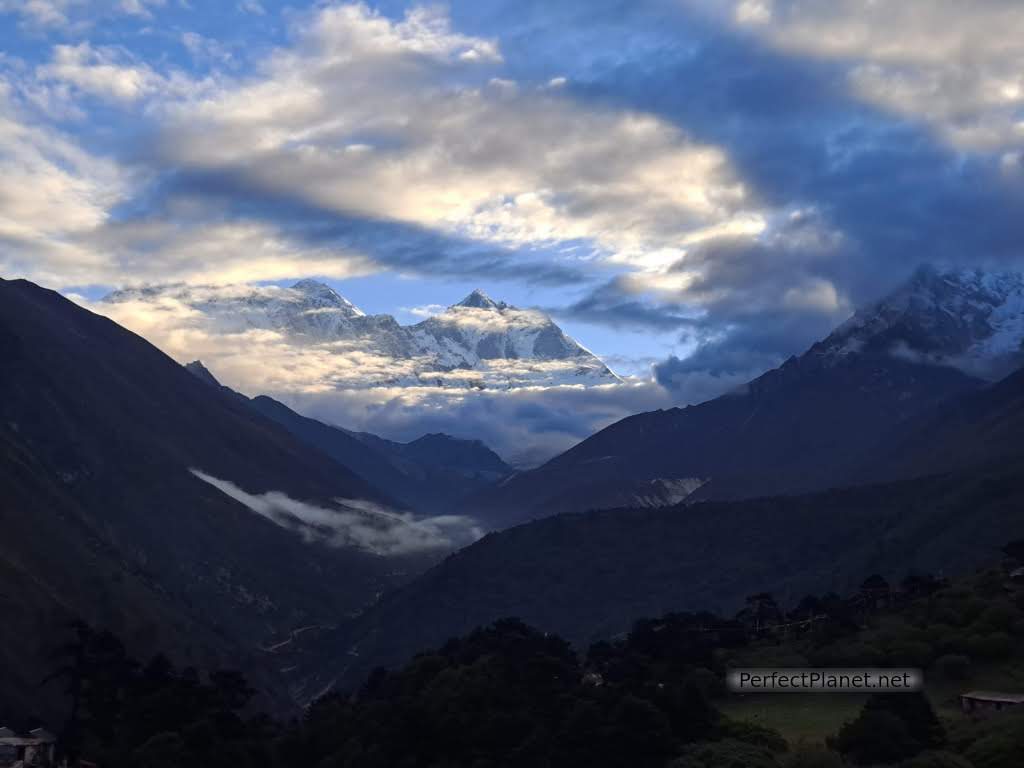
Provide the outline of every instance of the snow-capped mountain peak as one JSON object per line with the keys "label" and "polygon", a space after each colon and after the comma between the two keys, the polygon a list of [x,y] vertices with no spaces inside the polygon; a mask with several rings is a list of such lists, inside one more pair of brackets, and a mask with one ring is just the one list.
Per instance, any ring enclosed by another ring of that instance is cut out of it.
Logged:
{"label": "snow-capped mountain peak", "polygon": [[321,282],[311,279],[306,279],[296,282],[290,289],[301,295],[302,299],[308,302],[313,309],[336,309],[350,317],[364,317],[365,313],[329,286]]}
{"label": "snow-capped mountain peak", "polygon": [[289,287],[265,286],[198,287],[181,285],[117,291],[106,298],[105,302],[177,302],[191,313],[189,323],[206,322],[213,332],[237,333],[264,329],[281,335],[284,344],[315,351],[317,367],[337,369],[331,380],[340,388],[415,386],[477,389],[534,386],[611,384],[620,379],[596,356],[566,334],[543,311],[517,308],[477,290],[439,315],[412,326],[402,326],[390,315],[369,316],[326,284],[313,280],[302,280]]}
{"label": "snow-capped mountain peak", "polygon": [[837,359],[852,355],[876,354],[895,355],[912,361],[952,366],[984,378],[998,378],[1024,363],[1024,275],[1016,272],[988,272],[978,269],[939,269],[928,266],[921,268],[905,283],[883,299],[860,310],[811,352],[827,359]]}
{"label": "snow-capped mountain peak", "polygon": [[504,302],[496,302],[481,289],[475,289],[466,298],[451,307],[456,308],[460,307],[493,310],[501,310],[510,307]]}

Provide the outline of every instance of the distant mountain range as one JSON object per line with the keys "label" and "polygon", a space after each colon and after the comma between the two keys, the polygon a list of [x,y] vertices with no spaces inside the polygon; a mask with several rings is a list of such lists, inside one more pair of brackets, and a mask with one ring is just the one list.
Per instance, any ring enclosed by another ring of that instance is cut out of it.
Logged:
{"label": "distant mountain range", "polygon": [[[428,434],[408,443],[399,443],[367,433],[353,432],[303,416],[270,397],[259,396],[250,400],[228,389],[222,389],[286,429],[294,436],[353,471],[377,488],[386,488],[389,495],[404,508],[425,514],[447,514],[460,505],[467,496],[511,475],[514,470],[480,441],[459,439],[445,434]],[[184,366],[198,379],[217,388],[223,388],[212,373],[198,360]]]}
{"label": "distant mountain range", "polygon": [[371,355],[393,364],[376,366],[370,374],[362,365],[338,387],[376,387],[513,388],[526,386],[591,385],[614,383],[619,379],[600,359],[566,334],[544,313],[495,301],[479,290],[442,312],[415,325],[402,326],[390,315],[367,315],[328,286],[314,280],[303,280],[288,288],[274,287],[198,287],[179,285],[130,289],[114,292],[103,300],[108,303],[175,301],[200,314],[223,333],[260,329],[282,333],[292,345],[325,347],[333,356],[353,355],[354,361]]}
{"label": "distant mountain range", "polygon": [[[737,391],[699,406],[638,414],[603,430],[537,470],[517,474],[483,444],[434,433],[404,444],[308,419],[269,397],[249,398],[224,387],[199,361],[182,367],[137,335],[25,281],[0,281],[0,634],[0,717],[16,706],[47,704],[38,686],[48,663],[39,649],[60,643],[61,624],[76,616],[119,633],[137,656],[164,649],[182,663],[244,667],[277,707],[309,700],[333,685],[355,686],[375,663],[393,663],[477,624],[512,614],[579,641],[613,636],[637,616],[689,608],[730,608],[753,590],[772,589],[785,599],[823,582],[841,590],[875,570],[899,578],[908,568],[961,569],[988,557],[995,544],[1024,535],[1024,370],[1002,375],[1020,362],[1022,283],[1020,276],[923,270],[891,296],[863,310],[820,343]],[[267,323],[299,343],[334,344],[367,316],[326,287],[304,282],[294,288],[240,295],[223,322]],[[509,331],[466,331],[478,315],[512,321],[517,311],[476,293],[437,319],[395,332],[398,340],[421,332],[438,343],[429,364],[443,367],[471,348],[479,363],[519,359],[482,356],[493,341],[504,355],[526,351],[586,360],[588,353]],[[482,529],[516,526],[481,538]]]}
{"label": "distant mountain range", "polygon": [[908,425],[902,439],[871,458],[873,472],[912,479],[799,495],[732,501],[705,501],[662,508],[624,508],[553,516],[495,533],[453,555],[417,579],[387,595],[370,610],[317,639],[319,664],[301,669],[311,688],[329,679],[342,690],[354,687],[376,666],[402,664],[420,649],[434,647],[468,630],[511,615],[584,646],[626,632],[638,616],[702,609],[730,614],[741,608],[747,595],[768,590],[785,606],[793,606],[808,592],[851,592],[868,575],[879,572],[895,584],[912,572],[955,575],[988,561],[1003,544],[1024,537],[1024,378],[1023,369],[992,386],[953,398],[932,408]]}
{"label": "distant mountain range", "polygon": [[558,512],[675,502],[681,499],[660,489],[691,489],[690,500],[739,498],[806,491],[877,479],[892,473],[870,470],[872,454],[900,440],[904,429],[941,402],[988,387],[990,381],[1024,362],[1024,278],[1015,273],[991,274],[970,270],[941,272],[927,267],[889,297],[863,309],[823,341],[738,390],[697,406],[639,414],[613,424],[537,469],[520,474],[472,499],[474,507],[491,511],[491,525],[501,527]]}

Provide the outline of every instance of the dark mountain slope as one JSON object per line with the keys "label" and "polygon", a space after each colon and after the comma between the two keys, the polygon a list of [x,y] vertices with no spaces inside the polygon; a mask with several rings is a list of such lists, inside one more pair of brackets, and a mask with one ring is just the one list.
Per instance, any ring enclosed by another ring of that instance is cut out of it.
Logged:
{"label": "dark mountain slope", "polygon": [[699,492],[704,498],[737,498],[820,489],[846,482],[850,467],[896,425],[954,395],[977,388],[981,383],[954,369],[919,365],[888,357],[824,362],[812,351],[755,380],[742,391],[697,406],[639,414],[608,427],[535,471],[523,473],[479,499],[481,506],[495,510],[494,523],[499,526],[546,514],[606,507],[612,501],[629,505],[631,497],[643,495],[654,481],[691,479],[709,482]]}
{"label": "dark mountain slope", "polygon": [[488,476],[493,477],[509,474],[512,469],[480,440],[468,440],[456,438],[442,433],[431,433],[405,444],[399,444],[398,452],[404,457],[421,465],[439,468],[451,468],[465,476]]}
{"label": "dark mountain slope", "polygon": [[447,514],[468,494],[479,490],[512,473],[512,469],[480,441],[463,440],[440,434],[427,435],[409,443],[399,443],[365,433],[355,433],[302,416],[281,403],[266,396],[253,398],[251,405],[262,414],[280,424],[293,434],[356,472],[377,487],[387,489],[388,493],[407,508],[430,514]]}
{"label": "dark mountain slope", "polygon": [[259,396],[250,401],[251,407],[278,424],[298,438],[351,469],[379,487],[388,489],[399,502],[406,503],[402,493],[403,477],[386,458],[341,430],[310,418],[304,417],[277,401],[265,396]]}
{"label": "dark mountain slope", "polygon": [[34,451],[68,474],[68,483],[87,478],[114,459],[128,460],[142,471],[153,470],[158,460],[170,460],[180,467],[195,467],[216,476],[231,480],[253,492],[279,490],[311,498],[328,499],[338,494],[377,499],[382,495],[356,474],[321,455],[313,453],[280,428],[205,385],[150,344],[106,319],[87,312],[56,294],[22,281],[0,282],[0,321],[3,325],[0,350],[4,366],[0,415]]}
{"label": "dark mountain slope", "polygon": [[1016,274],[992,275],[971,271],[941,273],[923,268],[905,285],[884,300],[863,309],[822,342],[734,392],[697,406],[635,415],[612,425],[539,468],[521,474],[473,499],[477,506],[491,510],[496,527],[554,513],[635,504],[650,496],[651,485],[705,483],[692,498],[746,498],[762,495],[803,492],[883,477],[862,477],[866,459],[885,443],[901,439],[918,425],[916,419],[943,402],[986,386],[986,378],[1020,361],[1020,310],[1024,279]]}
{"label": "dark mountain slope", "polygon": [[18,672],[0,677],[0,697],[20,696],[24,706],[36,699],[43,670],[39,649],[61,640],[55,620],[77,616],[120,632],[140,656],[160,646],[188,660],[217,658],[236,665],[257,656],[259,646],[300,626],[328,622],[356,610],[394,580],[388,574],[404,567],[362,551],[314,547],[190,474],[193,467],[256,494],[278,490],[296,499],[325,502],[336,497],[382,499],[364,480],[226,394],[208,386],[139,337],[51,292],[23,281],[0,281],[0,522],[0,595],[5,602],[0,637],[5,669]]}
{"label": "dark mountain slope", "polygon": [[1024,368],[984,390],[953,399],[921,415],[890,441],[861,469],[864,478],[901,478],[948,471],[958,468],[984,467],[996,464],[1009,465],[1024,469]]}
{"label": "dark mountain slope", "polygon": [[396,591],[333,637],[335,665],[307,672],[321,681],[337,678],[342,687],[355,686],[374,665],[400,663],[419,649],[434,646],[455,635],[507,615],[580,643],[609,637],[626,630],[636,617],[680,610],[736,611],[750,593],[767,590],[789,605],[811,590],[852,591],[867,574],[878,572],[897,579],[916,569],[940,574],[961,571],[987,559],[994,547],[1024,533],[1024,476],[989,474],[975,477],[950,476],[802,496],[732,502],[706,502],[654,510],[611,510],[551,517],[494,534],[452,556],[409,585]]}

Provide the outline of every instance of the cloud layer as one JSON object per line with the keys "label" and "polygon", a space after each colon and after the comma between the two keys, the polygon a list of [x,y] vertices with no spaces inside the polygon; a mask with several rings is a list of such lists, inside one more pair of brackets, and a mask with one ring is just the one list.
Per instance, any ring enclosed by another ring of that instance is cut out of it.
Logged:
{"label": "cloud layer", "polygon": [[[134,291],[107,302],[79,302],[153,341],[181,363],[200,358],[221,382],[250,396],[267,394],[314,418],[358,431],[367,431],[406,441],[434,431],[469,439],[482,439],[515,465],[532,465],[564,450],[596,430],[637,411],[672,404],[667,392],[655,383],[595,375],[582,381],[576,374],[583,363],[575,359],[549,360],[516,357],[483,361],[480,368],[436,372],[436,359],[401,358],[386,350],[371,348],[363,338],[322,340],[297,337],[275,326],[265,307],[254,305],[254,297],[280,302],[292,298],[293,291],[272,286],[260,288],[244,285]],[[506,310],[502,315],[470,307],[446,314],[447,323],[468,324],[469,332],[506,331],[520,323],[533,323],[543,316],[532,310]]]}
{"label": "cloud layer", "polygon": [[321,543],[329,546],[358,548],[382,556],[396,556],[452,550],[468,545],[482,536],[484,532],[468,518],[457,516],[419,518],[407,513],[399,513],[369,501],[354,499],[336,499],[336,508],[328,508],[296,500],[279,491],[256,495],[247,493],[231,482],[219,479],[192,468],[192,474],[258,514],[285,528],[294,531],[309,543]]}

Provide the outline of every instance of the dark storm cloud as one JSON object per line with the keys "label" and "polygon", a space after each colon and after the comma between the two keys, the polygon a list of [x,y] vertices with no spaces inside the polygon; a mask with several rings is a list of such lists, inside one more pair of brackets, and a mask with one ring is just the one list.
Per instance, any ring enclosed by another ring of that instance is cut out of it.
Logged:
{"label": "dark storm cloud", "polygon": [[[753,241],[718,240],[692,250],[677,268],[698,274],[696,281],[674,298],[639,297],[631,281],[618,280],[605,284],[569,309],[576,315],[615,326],[638,325],[654,329],[681,327],[684,338],[698,341],[697,353],[685,361],[672,359],[657,368],[658,379],[688,401],[715,392],[715,379],[724,389],[799,352],[855,307],[889,290],[924,261],[999,267],[1020,266],[1024,236],[1024,186],[1018,162],[1007,167],[1006,157],[966,152],[943,141],[928,125],[869,106],[850,90],[843,62],[781,53],[751,38],[681,11],[687,42],[677,46],[658,43],[659,33],[649,29],[647,46],[619,41],[618,51],[645,50],[646,55],[581,68],[570,92],[578,99],[646,110],[673,121],[699,140],[724,148],[754,197],[768,210],[799,212],[796,222],[782,219],[781,235]],[[827,302],[801,301],[801,291],[834,286],[837,303],[829,308]],[[705,312],[699,324],[686,319],[696,306]],[[703,376],[697,396],[691,383]]]}
{"label": "dark storm cloud", "polygon": [[693,314],[687,314],[676,304],[659,304],[631,292],[627,278],[617,277],[595,288],[581,299],[564,309],[551,309],[551,313],[581,321],[604,325],[617,329],[646,330],[661,332],[676,330],[693,324]]}
{"label": "dark storm cloud", "polygon": [[1024,224],[1017,214],[1024,190],[1020,174],[1008,174],[1000,157],[966,154],[941,141],[928,127],[871,107],[851,92],[840,63],[779,53],[744,35],[692,18],[691,30],[700,27],[698,47],[664,54],[654,69],[650,60],[625,61],[598,79],[575,86],[578,97],[648,110],[675,122],[700,140],[725,148],[754,195],[768,207],[812,205],[857,247],[848,256],[857,259],[857,269],[842,269],[855,298],[876,293],[912,270],[921,260],[935,257],[968,263],[1018,260]]}
{"label": "dark storm cloud", "polygon": [[741,387],[764,372],[778,366],[797,351],[801,351],[828,332],[830,325],[800,313],[790,312],[763,312],[752,318],[736,322],[722,329],[720,319],[703,327],[695,328],[692,337],[697,343],[695,352],[684,358],[673,356],[655,365],[653,370],[656,381],[671,392],[677,403],[696,404]]}

